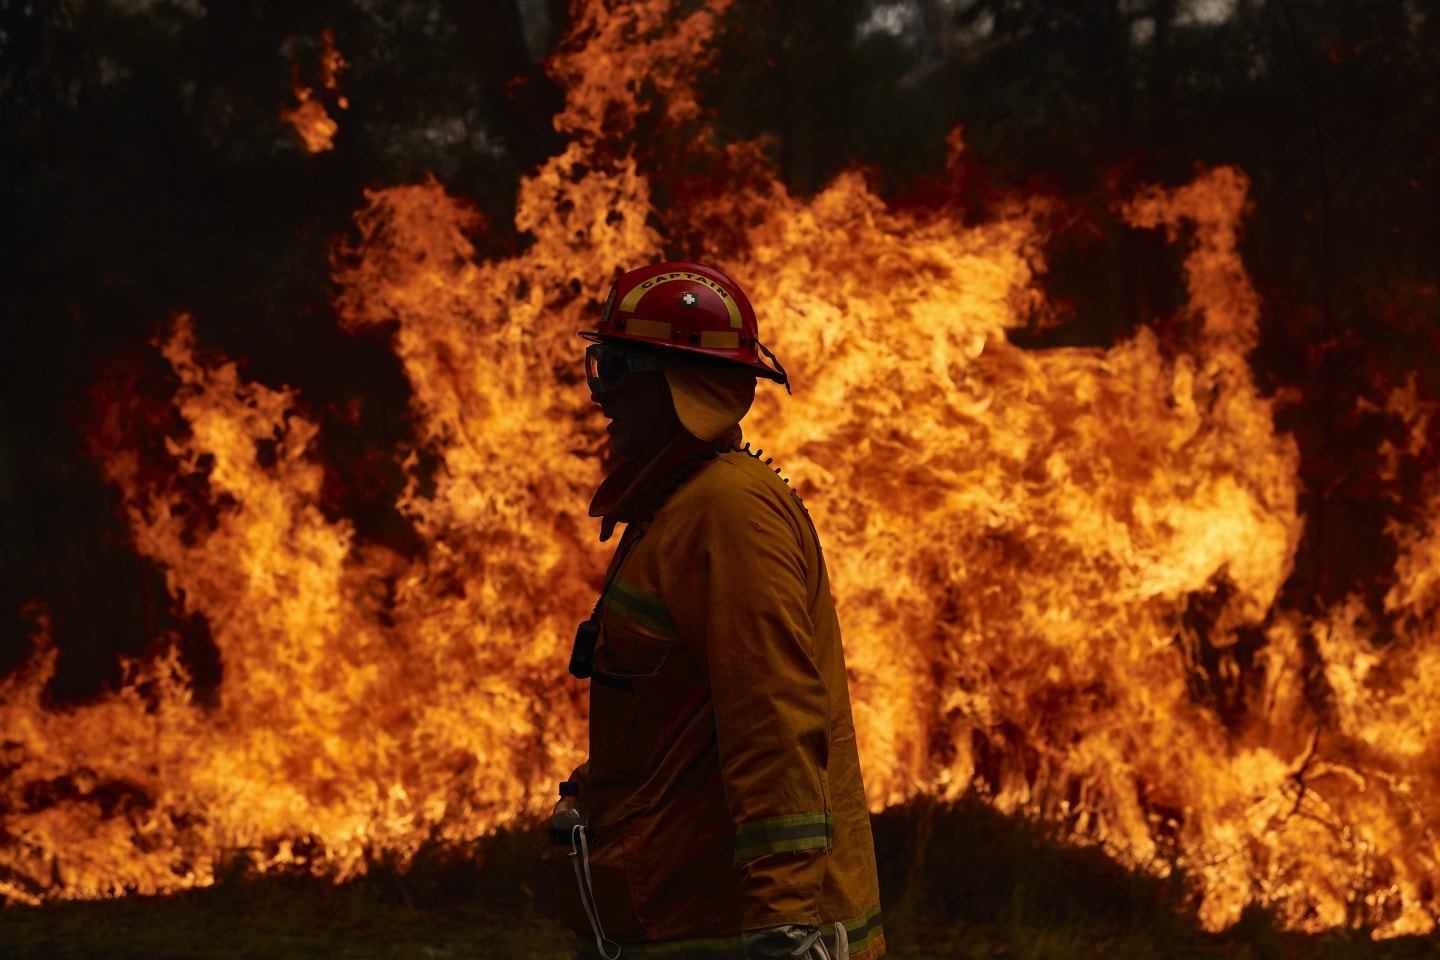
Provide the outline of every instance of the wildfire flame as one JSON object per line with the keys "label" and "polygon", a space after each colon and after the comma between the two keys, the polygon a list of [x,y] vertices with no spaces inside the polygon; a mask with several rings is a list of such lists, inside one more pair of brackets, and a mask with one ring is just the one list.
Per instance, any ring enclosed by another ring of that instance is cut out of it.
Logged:
{"label": "wildfire flame", "polygon": [[[298,66],[292,63],[292,92],[295,99],[295,105],[281,108],[280,118],[293,126],[309,153],[321,153],[334,149],[333,139],[339,128],[338,123],[332,119],[314,87],[302,83]],[[321,89],[328,92],[339,109],[346,109],[349,105],[346,97],[337,95],[339,72],[348,65],[335,46],[334,31],[326,28],[322,32],[318,68]]]}
{"label": "wildfire flame", "polygon": [[[602,430],[580,379],[575,334],[617,267],[659,259],[665,251],[655,222],[718,225],[691,254],[716,261],[749,289],[770,343],[796,377],[795,396],[762,390],[748,433],[777,452],[824,533],[852,674],[852,695],[872,810],[928,792],[948,799],[977,788],[1001,808],[1060,820],[1077,836],[1149,870],[1186,869],[1203,887],[1202,921],[1221,929],[1257,900],[1298,930],[1370,922],[1381,936],[1434,930],[1440,771],[1432,706],[1440,697],[1440,496],[1422,529],[1390,531],[1402,548],[1387,606],[1412,613],[1397,639],[1379,646],[1365,636],[1358,600],[1312,622],[1276,603],[1300,544],[1295,443],[1279,433],[1247,363],[1262,317],[1236,248],[1248,182],[1236,169],[1208,170],[1186,187],[1116,198],[1118,216],[1184,246],[1189,297],[1173,344],[1146,328],[1110,349],[1019,350],[1005,338],[1041,300],[1045,202],[1011,203],[980,224],[952,209],[893,210],[849,173],[812,198],[793,197],[768,175],[753,144],[710,149],[734,182],[680,209],[660,210],[615,118],[634,115],[637,78],[651,79],[668,123],[698,123],[690,85],[726,2],[680,17],[669,0],[616,4],[582,0],[571,39],[550,65],[570,93],[558,124],[572,142],[521,186],[515,225],[536,241],[510,260],[474,262],[475,213],[436,181],[372,191],[356,219],[358,240],[336,250],[337,310],[350,331],[386,324],[413,391],[416,445],[439,464],[428,482],[412,452],[400,508],[424,544],[412,558],[371,543],[321,509],[316,424],[295,392],[246,381],[233,361],[204,351],[183,315],[158,345],[178,379],[170,474],[154,477],[127,439],[122,404],[94,438],[98,461],[124,498],[137,551],[161,565],[178,608],[207,622],[225,663],[217,705],[202,709],[174,655],[135,665],[120,693],[67,712],[41,706],[55,652],[47,645],[0,690],[6,757],[0,895],[19,901],[157,892],[213,882],[219,851],[245,851],[259,869],[299,863],[342,879],[378,850],[405,859],[429,839],[461,843],[546,803],[553,783],[583,757],[583,689],[562,676],[572,625],[589,611],[606,557],[583,510],[601,473]],[[1314,655],[1334,696],[1317,708],[1305,687]],[[1410,386],[1392,400],[1413,421],[1433,415]],[[1264,637],[1244,666],[1233,652],[1243,631]],[[1225,715],[1211,701],[1214,682],[1243,709]]]}

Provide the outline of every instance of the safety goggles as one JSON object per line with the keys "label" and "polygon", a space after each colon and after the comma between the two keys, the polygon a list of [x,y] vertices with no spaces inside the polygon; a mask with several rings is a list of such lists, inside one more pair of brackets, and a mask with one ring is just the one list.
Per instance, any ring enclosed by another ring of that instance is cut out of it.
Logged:
{"label": "safety goggles", "polygon": [[658,371],[663,369],[664,364],[660,357],[648,352],[625,350],[602,344],[593,344],[586,349],[586,373],[588,386],[593,394],[604,395],[613,391],[632,374],[645,371]]}

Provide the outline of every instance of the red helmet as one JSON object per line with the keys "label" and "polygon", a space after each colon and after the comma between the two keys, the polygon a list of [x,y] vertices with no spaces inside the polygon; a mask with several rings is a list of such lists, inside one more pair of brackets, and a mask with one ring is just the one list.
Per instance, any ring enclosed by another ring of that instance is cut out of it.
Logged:
{"label": "red helmet", "polygon": [[[581,331],[581,336],[596,342],[645,345],[683,351],[729,363],[741,364],[757,375],[788,385],[788,377],[775,356],[758,341],[756,316],[745,294],[733,280],[712,267],[690,262],[665,262],[635,269],[620,276],[612,286],[596,331]],[[774,368],[761,361],[761,352],[775,364]]]}

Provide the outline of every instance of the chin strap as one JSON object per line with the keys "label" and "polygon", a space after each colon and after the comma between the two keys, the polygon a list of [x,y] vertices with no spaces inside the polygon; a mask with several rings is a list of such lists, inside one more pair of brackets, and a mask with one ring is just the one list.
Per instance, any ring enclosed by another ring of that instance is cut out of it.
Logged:
{"label": "chin strap", "polygon": [[781,382],[787,390],[787,394],[791,394],[790,378],[776,356],[757,339],[753,340],[755,347],[769,359],[781,376]]}

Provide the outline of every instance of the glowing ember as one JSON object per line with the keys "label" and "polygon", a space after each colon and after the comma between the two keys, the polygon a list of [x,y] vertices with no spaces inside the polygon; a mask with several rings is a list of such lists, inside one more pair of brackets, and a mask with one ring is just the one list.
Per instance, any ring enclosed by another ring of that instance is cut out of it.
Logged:
{"label": "glowing ember", "polygon": [[[302,83],[298,68],[292,65],[292,91],[296,101],[294,106],[281,108],[280,115],[282,120],[292,125],[309,153],[320,153],[334,149],[333,137],[338,131],[338,123],[331,118],[325,106],[318,97],[315,89]],[[333,96],[338,89],[338,73],[348,65],[334,45],[333,30],[327,29],[322,32],[322,46],[319,58],[320,81],[322,89],[331,93],[337,108],[346,109],[349,101],[343,96]]]}
{"label": "glowing ember", "polygon": [[[1440,494],[1423,529],[1391,531],[1402,549],[1388,606],[1415,614],[1384,647],[1365,638],[1357,602],[1310,623],[1276,603],[1298,548],[1297,455],[1249,373],[1261,312],[1236,250],[1247,186],[1239,170],[1213,169],[1182,189],[1117,198],[1117,211],[1135,229],[1163,228],[1184,249],[1189,298],[1173,344],[1146,328],[1111,349],[1020,350],[1005,339],[1039,300],[1042,205],[1016,205],[977,225],[948,210],[896,213],[849,174],[812,199],[790,197],[743,144],[726,154],[737,186],[683,212],[688,219],[729,224],[725,249],[695,249],[746,284],[772,345],[796,377],[795,396],[763,390],[749,433],[776,451],[824,530],[846,638],[867,787],[875,810],[925,792],[949,798],[977,788],[1002,808],[1053,818],[1136,866],[1186,870],[1203,888],[1202,920],[1219,929],[1258,899],[1300,930],[1370,921],[1384,935],[1432,930],[1440,781],[1432,705],[1440,700]],[[516,225],[536,242],[514,259],[477,264],[466,236],[475,216],[434,181],[369,193],[354,245],[336,251],[337,308],[349,330],[394,322],[393,344],[413,387],[417,443],[440,464],[426,484],[413,455],[401,508],[425,544],[413,560],[364,541],[319,510],[321,471],[300,397],[243,380],[233,362],[203,354],[183,316],[160,345],[178,378],[175,477],[149,478],[133,450],[95,440],[107,477],[122,489],[137,549],[163,566],[175,602],[207,622],[226,665],[217,706],[197,707],[174,657],[138,665],[122,693],[68,713],[40,706],[54,653],[44,643],[32,669],[5,680],[0,717],[8,752],[0,895],[25,901],[167,890],[212,882],[217,851],[247,850],[258,867],[300,863],[341,878],[363,869],[367,852],[409,856],[429,837],[461,842],[546,802],[552,782],[582,756],[583,690],[562,676],[569,633],[589,609],[605,558],[583,509],[599,475],[603,434],[580,381],[576,332],[617,267],[661,258],[648,185],[613,118],[634,115],[630,78],[649,77],[670,121],[700,116],[686,79],[704,65],[715,9],[678,18],[667,0],[616,6],[579,3],[574,37],[551,67],[570,89],[560,126],[573,142],[521,186]],[[1409,390],[1392,399],[1414,421],[1434,415]],[[1331,693],[1321,709],[1305,689],[1318,666]],[[1234,654],[1241,635],[1263,638],[1245,664]],[[207,521],[183,509],[200,489]]]}

